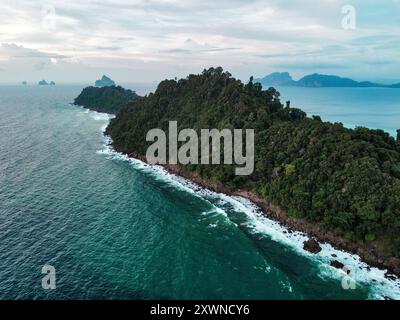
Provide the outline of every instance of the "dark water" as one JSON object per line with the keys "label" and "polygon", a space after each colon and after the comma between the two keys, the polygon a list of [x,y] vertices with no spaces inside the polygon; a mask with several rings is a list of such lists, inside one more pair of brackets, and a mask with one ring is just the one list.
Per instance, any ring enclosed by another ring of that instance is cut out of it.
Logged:
{"label": "dark water", "polygon": [[[70,86],[42,87],[10,87],[0,87],[0,298],[7,299],[45,298],[80,299],[153,299],[157,298],[176,299],[363,299],[392,290],[379,272],[374,272],[381,287],[371,286],[361,273],[356,290],[343,290],[341,283],[341,277],[336,270],[328,266],[329,248],[325,248],[319,257],[314,258],[301,251],[296,240],[287,239],[282,232],[256,217],[249,208],[235,200],[213,194],[195,192],[160,172],[139,164],[134,164],[108,152],[104,146],[103,130],[108,121],[106,116],[68,105],[82,88]],[[46,263],[56,268],[56,290],[43,290],[41,284],[41,269]]]}

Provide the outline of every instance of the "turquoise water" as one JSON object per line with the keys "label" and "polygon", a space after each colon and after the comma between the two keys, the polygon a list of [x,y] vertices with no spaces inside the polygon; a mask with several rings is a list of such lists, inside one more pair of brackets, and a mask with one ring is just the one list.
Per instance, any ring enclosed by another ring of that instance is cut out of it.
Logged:
{"label": "turquoise water", "polygon": [[[276,87],[281,95],[281,100],[284,105],[287,100],[291,100],[291,106],[299,108],[306,112],[309,116],[314,115],[320,115],[324,121],[337,122],[343,123],[346,127],[353,128],[357,126],[363,126],[374,129],[382,129],[388,132],[395,137],[397,129],[400,129],[400,89],[382,88],[314,88],[292,87]],[[127,87],[137,91],[140,95],[144,95],[155,90],[158,84],[140,84],[123,84]]]}
{"label": "turquoise water", "polygon": [[[255,209],[242,200],[197,190],[183,181],[139,162],[129,161],[107,149],[102,132],[109,121],[107,116],[68,105],[82,88],[71,86],[39,87],[2,86],[0,92],[0,298],[5,299],[159,299],[364,299],[399,293],[397,287],[384,279],[381,271],[373,270],[369,275],[359,268],[356,290],[343,290],[341,283],[342,275],[335,269],[328,266],[331,249],[327,244],[318,256],[309,255],[300,249],[304,235],[294,234],[289,237],[280,226],[261,218]],[[41,269],[46,263],[56,267],[56,290],[44,290],[41,286]],[[339,257],[357,265],[356,258],[339,252]]]}

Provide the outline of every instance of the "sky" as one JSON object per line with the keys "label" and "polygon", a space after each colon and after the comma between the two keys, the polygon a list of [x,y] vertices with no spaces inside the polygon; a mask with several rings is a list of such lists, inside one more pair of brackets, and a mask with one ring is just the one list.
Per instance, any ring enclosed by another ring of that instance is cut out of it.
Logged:
{"label": "sky", "polygon": [[167,78],[184,77],[190,73],[199,73],[205,68],[220,66],[242,80],[247,80],[250,76],[261,77],[276,71],[289,71],[295,79],[310,73],[335,74],[361,80],[388,82],[400,82],[400,0],[198,0],[98,0],[62,1],[0,0],[0,83],[11,83],[25,81],[35,83],[42,79],[53,80],[59,83],[90,83],[106,74],[119,83],[140,83],[157,82]]}

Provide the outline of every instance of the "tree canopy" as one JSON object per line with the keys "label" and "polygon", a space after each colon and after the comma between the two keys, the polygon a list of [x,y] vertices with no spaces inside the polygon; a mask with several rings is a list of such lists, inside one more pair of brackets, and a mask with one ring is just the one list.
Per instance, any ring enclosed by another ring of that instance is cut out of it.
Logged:
{"label": "tree canopy", "polygon": [[128,103],[140,99],[140,97],[134,91],[122,88],[121,86],[106,86],[102,87],[86,87],[74,101],[74,104],[78,105],[83,106],[92,110],[106,113],[115,114],[123,107]]}

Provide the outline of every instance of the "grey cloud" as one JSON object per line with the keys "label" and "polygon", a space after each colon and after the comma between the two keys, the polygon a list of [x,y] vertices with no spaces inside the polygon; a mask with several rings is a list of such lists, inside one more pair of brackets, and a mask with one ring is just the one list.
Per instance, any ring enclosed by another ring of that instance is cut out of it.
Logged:
{"label": "grey cloud", "polygon": [[172,53],[187,54],[191,54],[193,51],[192,50],[177,48],[173,49],[161,50],[158,52],[163,53]]}
{"label": "grey cloud", "polygon": [[[150,74],[148,70],[158,63],[154,73],[160,72],[160,65],[174,75],[176,70],[183,74],[200,70],[209,65],[222,65],[234,73],[239,72],[245,77],[261,68],[281,68],[312,71],[316,69],[329,70],[348,68],[348,73],[363,71],[391,75],[398,71],[390,65],[400,47],[398,31],[398,4],[394,5],[383,2],[379,4],[372,0],[351,0],[357,11],[357,31],[346,31],[341,28],[342,6],[348,4],[348,0],[325,1],[305,0],[152,0],[143,1],[119,0],[53,2],[59,19],[55,33],[40,29],[40,4],[25,0],[14,0],[3,4],[0,15],[2,19],[1,42],[18,43],[24,46],[0,46],[0,55],[12,58],[1,65],[9,71],[14,68],[16,74],[26,66],[45,68],[52,58],[64,60],[48,69],[53,72],[68,72],[74,68],[83,74],[99,68],[116,68],[122,72],[132,65],[141,69],[134,73],[139,79]],[[389,66],[388,68],[368,68],[367,64]]]}
{"label": "grey cloud", "polygon": [[375,44],[378,42],[386,41],[391,40],[399,40],[400,35],[389,35],[385,34],[387,35],[376,35],[361,37],[356,38],[352,41],[356,44]]}
{"label": "grey cloud", "polygon": [[105,51],[118,51],[122,49],[122,47],[118,46],[96,46],[95,48],[96,50]]}
{"label": "grey cloud", "polygon": [[229,51],[238,50],[241,48],[235,47],[230,47],[226,48],[216,48],[210,49],[200,50],[200,52],[216,52]]}
{"label": "grey cloud", "polygon": [[300,62],[302,63],[294,62],[291,62],[287,63],[278,63],[275,65],[279,68],[287,70],[317,70],[338,69],[342,69],[346,68],[346,66],[342,64],[338,63],[322,62]]}
{"label": "grey cloud", "polygon": [[2,43],[0,47],[0,52],[4,53],[14,58],[45,58],[49,59],[53,58],[62,59],[67,58],[67,56],[59,54],[43,52],[39,51],[40,50],[32,49],[28,48],[11,43]]}
{"label": "grey cloud", "polygon": [[194,50],[179,48],[164,50],[158,51],[161,53],[169,53],[188,54],[201,53],[205,53],[210,52],[208,53],[215,52],[222,52],[227,51],[238,50],[241,48],[237,48],[231,47],[233,48],[214,48],[206,49]]}
{"label": "grey cloud", "polygon": [[29,53],[21,55],[17,55],[11,56],[14,58],[49,58],[64,59],[68,58],[68,56],[56,54],[52,54],[37,52],[39,53]]}
{"label": "grey cloud", "polygon": [[339,45],[330,45],[326,46],[322,46],[319,50],[301,50],[303,49],[297,50],[285,51],[277,53],[273,53],[257,54],[256,56],[263,58],[297,58],[295,57],[301,58],[313,56],[318,56],[323,57],[327,55],[334,55],[344,53],[346,52],[346,47]]}
{"label": "grey cloud", "polygon": [[301,57],[318,54],[322,52],[320,51],[300,51],[296,52],[286,52],[270,54],[257,54],[256,56],[263,58],[273,58],[292,57],[296,57],[300,56]]}

